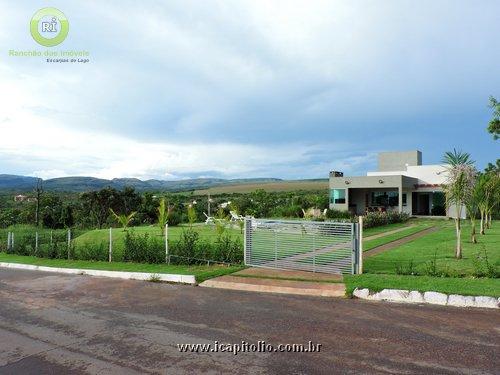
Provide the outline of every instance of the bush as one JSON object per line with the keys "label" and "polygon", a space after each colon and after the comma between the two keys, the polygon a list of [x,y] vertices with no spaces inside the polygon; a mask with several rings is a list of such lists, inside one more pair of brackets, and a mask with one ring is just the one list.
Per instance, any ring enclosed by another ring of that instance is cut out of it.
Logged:
{"label": "bush", "polygon": [[392,212],[385,212],[387,213],[379,212],[371,212],[364,215],[363,226],[365,229],[395,223],[405,222],[409,220],[410,216],[406,213]]}
{"label": "bush", "polygon": [[238,237],[234,239],[228,233],[218,236],[215,242],[215,253],[216,259],[214,260],[230,263],[243,263],[243,245]]}
{"label": "bush", "polygon": [[167,218],[167,222],[169,226],[175,226],[179,225],[182,221],[182,215],[176,211],[174,211],[169,213]]}
{"label": "bush", "polygon": [[109,247],[107,243],[93,244],[85,243],[77,248],[74,255],[76,259],[82,260],[103,261],[107,261],[109,258]]}
{"label": "bush", "polygon": [[329,219],[352,219],[353,217],[349,211],[344,211],[332,209],[328,209],[326,212],[326,217]]}
{"label": "bush", "polygon": [[225,232],[220,233],[214,243],[199,240],[199,234],[191,228],[184,230],[179,240],[175,242],[169,247],[171,258],[171,263],[182,264],[197,264],[206,263],[210,261],[214,262],[229,263],[241,263],[243,260],[243,244],[239,238],[233,238],[229,233]]}
{"label": "bush", "polygon": [[163,241],[153,237],[146,233],[144,236],[137,235],[132,232],[127,231],[126,233],[124,247],[123,260],[126,261],[150,263],[161,263],[165,262],[165,246]]}

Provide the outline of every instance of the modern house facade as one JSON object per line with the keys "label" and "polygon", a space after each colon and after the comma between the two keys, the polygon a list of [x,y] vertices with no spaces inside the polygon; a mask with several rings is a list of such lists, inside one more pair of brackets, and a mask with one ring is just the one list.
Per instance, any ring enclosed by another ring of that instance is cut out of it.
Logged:
{"label": "modern house facade", "polygon": [[442,186],[446,180],[446,169],[441,165],[422,165],[422,154],[419,150],[400,152],[383,152],[378,154],[378,171],[368,172],[366,176],[355,176],[347,177],[341,172],[331,171],[329,180],[330,190],[330,208],[350,212],[357,215],[363,215],[369,212],[385,212],[392,211],[405,212],[413,216],[455,216],[454,212],[446,212]]}

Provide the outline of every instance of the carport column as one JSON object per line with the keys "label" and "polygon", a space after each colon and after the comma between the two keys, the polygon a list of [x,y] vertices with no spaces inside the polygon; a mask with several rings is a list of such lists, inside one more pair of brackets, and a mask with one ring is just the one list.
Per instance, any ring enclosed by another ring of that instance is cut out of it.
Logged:
{"label": "carport column", "polygon": [[402,213],[403,207],[403,192],[401,184],[398,188],[398,209],[399,213]]}

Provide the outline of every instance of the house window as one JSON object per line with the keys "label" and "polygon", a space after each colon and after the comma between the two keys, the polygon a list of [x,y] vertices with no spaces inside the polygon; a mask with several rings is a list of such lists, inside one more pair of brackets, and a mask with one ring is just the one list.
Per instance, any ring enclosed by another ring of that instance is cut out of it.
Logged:
{"label": "house window", "polygon": [[330,203],[335,204],[345,204],[346,202],[346,189],[331,189],[330,194]]}
{"label": "house window", "polygon": [[403,193],[402,196],[402,204],[403,206],[407,206],[407,193]]}
{"label": "house window", "polygon": [[[372,192],[372,205],[377,206],[391,207],[398,206],[398,201],[399,197],[398,192],[394,191],[385,192],[379,191],[375,191],[377,192]],[[403,195],[403,199],[405,199],[404,197]]]}

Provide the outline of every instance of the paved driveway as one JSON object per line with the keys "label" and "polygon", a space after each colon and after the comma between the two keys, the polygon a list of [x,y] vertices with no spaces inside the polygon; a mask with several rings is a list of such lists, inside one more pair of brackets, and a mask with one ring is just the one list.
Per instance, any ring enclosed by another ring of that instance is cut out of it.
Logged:
{"label": "paved driveway", "polygon": [[[471,374],[499,373],[500,315],[498,311],[387,304],[350,300],[276,295],[208,289],[196,287],[43,273],[39,272],[0,269],[0,374],[88,373],[167,373],[171,374],[218,373],[281,373],[286,374],[331,373],[462,373]],[[322,345],[319,353],[184,353],[179,352],[177,344],[212,343],[216,341],[233,343],[265,341],[270,344],[307,344],[308,340]]]}

